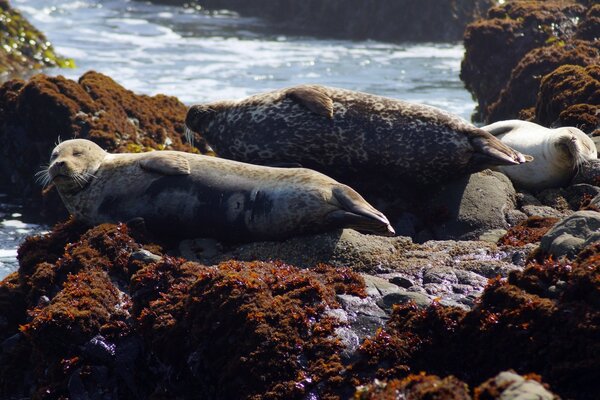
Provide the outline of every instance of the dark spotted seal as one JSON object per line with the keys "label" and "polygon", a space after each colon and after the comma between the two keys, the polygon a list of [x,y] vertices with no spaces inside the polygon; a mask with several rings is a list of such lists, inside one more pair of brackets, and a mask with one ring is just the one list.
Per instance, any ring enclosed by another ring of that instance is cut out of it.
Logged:
{"label": "dark spotted seal", "polygon": [[205,138],[219,156],[240,161],[271,165],[294,163],[323,172],[352,185],[358,176],[385,177],[393,182],[404,181],[423,185],[441,181],[480,170],[493,165],[513,165],[523,163],[531,159],[507,146],[487,132],[454,115],[433,107],[348,90],[312,85],[304,85],[252,96],[240,101],[225,101],[191,106],[186,117],[186,127]]}
{"label": "dark spotted seal", "polygon": [[133,154],[109,154],[91,141],[80,139],[64,141],[52,151],[49,168],[45,172],[46,180],[54,182],[63,201],[70,213],[80,220],[93,224],[143,218],[149,230],[181,237],[210,237],[228,241],[280,240],[292,236],[347,227],[383,235],[393,235],[394,231],[385,216],[374,208],[352,189],[318,172],[302,168],[294,169],[263,167],[212,157],[172,151],[161,151]]}

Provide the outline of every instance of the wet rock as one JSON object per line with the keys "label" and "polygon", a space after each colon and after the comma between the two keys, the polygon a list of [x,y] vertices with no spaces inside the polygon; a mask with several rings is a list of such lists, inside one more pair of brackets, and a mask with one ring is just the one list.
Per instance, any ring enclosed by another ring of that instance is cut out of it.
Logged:
{"label": "wet rock", "polygon": [[584,163],[579,167],[578,172],[573,179],[572,183],[576,184],[583,183],[593,185],[596,187],[600,186],[600,160],[591,160]]}
{"label": "wet rock", "polygon": [[353,270],[385,278],[386,282],[373,278],[372,282],[378,282],[379,288],[373,283],[373,291],[397,292],[400,288],[388,281],[399,274],[417,286],[426,289],[422,292],[439,298],[454,293],[452,285],[456,283],[465,284],[472,288],[463,295],[480,292],[486,284],[487,278],[492,278],[498,275],[507,276],[510,271],[518,268],[512,261],[513,257],[518,251],[512,248],[498,248],[494,243],[475,241],[430,241],[423,244],[415,244],[407,238],[398,237],[388,238],[361,234],[350,229],[341,231],[294,238],[281,242],[263,242],[246,244],[227,249],[216,257],[202,260],[204,264],[216,264],[223,261],[234,259],[242,261],[259,260],[281,260],[289,264],[304,267],[324,263],[334,266],[352,266]]}
{"label": "wet rock", "polygon": [[[445,1],[427,0],[417,3],[407,0],[381,0],[376,8],[360,0],[308,0],[301,2],[290,0],[275,3],[267,0],[249,2],[241,0],[204,0],[201,7],[211,10],[230,10],[238,12],[243,15],[263,18],[267,20],[273,28],[284,33],[307,34],[350,39],[369,39],[391,41],[447,41],[460,39],[466,23],[483,14],[495,1],[490,0],[449,0]],[[187,3],[182,0],[165,0],[170,3],[178,4]]]}
{"label": "wet rock", "polygon": [[[476,385],[508,369],[513,369],[519,374],[540,374],[552,390],[565,398],[592,399],[599,390],[599,360],[595,355],[599,347],[597,336],[600,331],[599,272],[600,244],[595,244],[582,251],[575,260],[562,263],[549,259],[532,262],[524,271],[512,273],[507,280],[493,280],[486,288],[482,296],[470,312],[434,303],[424,311],[412,305],[397,306],[385,327],[360,346],[358,359],[349,369],[350,374],[363,382],[367,376],[383,379],[407,375],[414,371],[426,371],[430,374],[450,374],[470,385]],[[549,396],[540,386],[505,373],[479,387],[475,393],[490,396],[485,398],[511,398],[517,392]],[[578,346],[565,346],[564,343],[578,343]],[[554,288],[561,286],[558,295]],[[506,397],[499,396],[506,390]]]}
{"label": "wet rock", "polygon": [[556,257],[566,256],[572,258],[582,249],[586,246],[596,241],[600,240],[600,212],[594,211],[579,211],[559,222],[541,238],[540,246],[541,250]]}
{"label": "wet rock", "polygon": [[499,243],[503,245],[514,246],[520,247],[532,243],[536,243],[540,241],[543,235],[547,233],[560,219],[552,217],[532,216],[525,221],[513,227],[511,227],[507,233],[499,239]]}
{"label": "wet rock", "polygon": [[45,35],[32,26],[22,14],[11,6],[7,0],[0,0],[0,82],[11,76],[16,76],[32,69],[40,69],[46,67],[75,67],[73,60],[63,58],[57,55]]}
{"label": "wet rock", "polygon": [[476,393],[480,399],[516,400],[525,399],[548,400],[559,400],[560,398],[548,390],[537,380],[521,376],[512,371],[505,371],[500,373],[495,377],[485,382],[476,389]]}
{"label": "wet rock", "polygon": [[[514,68],[506,85],[499,95],[498,100],[490,105],[486,113],[486,121],[495,121],[519,118],[521,110],[535,109],[541,78],[565,64],[582,66],[592,65],[600,61],[600,45],[578,40],[566,43],[559,41],[552,45],[534,49],[525,55]],[[577,123],[572,126],[580,127]]]}
{"label": "wet rock", "polygon": [[504,175],[498,172],[486,170],[441,186],[428,202],[426,207],[432,215],[446,215],[429,225],[436,239],[446,240],[451,239],[462,240],[475,239],[485,232],[495,229],[508,229],[507,213],[516,207],[516,192],[510,180]]}
{"label": "wet rock", "polygon": [[[162,95],[151,96],[137,95],[124,88],[107,76],[94,72],[87,72],[76,82],[62,77],[34,76],[29,81],[15,80],[7,82],[0,87],[0,139],[4,145],[0,150],[0,185],[6,186],[12,195],[22,197],[25,203],[41,204],[41,188],[34,180],[35,173],[48,161],[49,155],[57,140],[78,137],[92,140],[110,152],[137,152],[155,149],[167,149],[189,151],[198,151],[184,143],[184,122],[186,107],[175,98]],[[46,207],[54,215],[65,209],[53,189],[46,197]],[[137,125],[131,122],[132,117],[138,120]]]}
{"label": "wet rock", "polygon": [[471,400],[470,391],[466,384],[453,376],[449,376],[443,379],[437,376],[426,375],[423,373],[419,375],[410,375],[404,379],[400,380],[396,379],[388,381],[384,381],[376,380],[370,384],[358,387],[354,395],[353,399],[358,400],[372,400],[399,399],[422,400],[430,399],[449,400]]}
{"label": "wet rock", "polygon": [[585,15],[586,7],[571,1],[556,0],[546,1],[507,1],[490,9],[486,19],[478,20],[467,26],[464,37],[466,52],[461,68],[461,77],[467,88],[478,101],[478,109],[473,117],[477,121],[489,120],[488,107],[498,100],[501,91],[510,79],[511,73],[523,57],[532,50],[546,45],[551,42],[567,41],[574,36],[578,21]]}
{"label": "wet rock", "polygon": [[[430,242],[419,246],[403,238],[379,238],[348,231],[297,238],[295,247],[290,242],[244,245],[256,260],[262,247],[272,252],[303,247],[306,261],[327,253],[316,244],[330,241],[343,246],[330,248],[332,260],[349,264],[363,260],[362,269],[376,259],[392,272],[383,275],[375,265],[363,276],[349,268],[319,264],[302,269],[282,262],[264,261],[243,262],[229,259],[212,267],[166,255],[177,247],[161,248],[131,226],[106,224],[87,230],[73,221],[57,226],[50,234],[29,239],[19,250],[21,269],[0,284],[0,308],[20,308],[9,313],[0,332],[0,398],[35,397],[125,398],[192,397],[201,392],[208,398],[350,398],[357,386],[403,379],[418,371],[454,377],[473,387],[507,369],[541,374],[560,394],[597,393],[598,359],[594,358],[598,326],[598,245],[590,247],[567,265],[550,260],[531,261],[525,271],[507,261],[522,253],[482,242]],[[162,258],[150,263],[136,256],[143,249]],[[434,393],[439,384],[423,386],[423,393]],[[375,250],[395,248],[393,256]],[[482,297],[475,302],[475,295],[485,286]],[[582,347],[567,347],[564,343],[580,343]],[[423,380],[412,376],[415,385]]]}
{"label": "wet rock", "polygon": [[600,58],[594,63],[585,67],[573,65],[565,65],[558,68],[542,79],[536,106],[535,117],[540,123],[546,126],[556,125],[561,126],[575,126],[592,135],[600,134],[600,83]]}

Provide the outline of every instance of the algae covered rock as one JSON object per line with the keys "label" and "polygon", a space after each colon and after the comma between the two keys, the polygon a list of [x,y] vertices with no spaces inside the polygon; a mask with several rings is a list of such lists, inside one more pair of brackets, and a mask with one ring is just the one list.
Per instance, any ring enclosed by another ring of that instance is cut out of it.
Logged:
{"label": "algae covered rock", "polygon": [[[48,161],[50,152],[58,141],[77,137],[92,140],[108,151],[117,152],[137,152],[155,149],[166,149],[198,152],[184,141],[184,122],[186,107],[176,98],[162,95],[150,96],[136,94],[124,88],[107,76],[94,72],[86,72],[77,82],[60,76],[56,77],[36,75],[28,81],[16,80],[9,81],[0,87],[0,139],[4,145],[0,151],[0,185],[5,186],[10,194],[21,197],[31,203],[40,204],[41,187],[34,182],[35,173]],[[46,209],[63,210],[55,194]]]}
{"label": "algae covered rock", "polygon": [[[584,67],[600,62],[600,45],[585,41],[575,40],[567,43],[560,41],[548,46],[536,48],[525,55],[514,68],[507,84],[499,95],[498,100],[489,106],[487,120],[494,121],[512,119],[519,117],[528,117],[528,111],[535,109],[538,98],[538,91],[540,83],[545,76],[563,65],[576,65]],[[579,127],[585,131],[590,132],[578,123],[569,123],[561,125],[570,125]],[[579,104],[576,100],[569,104]],[[543,122],[548,126],[547,118]]]}
{"label": "algae covered rock", "polygon": [[600,134],[600,64],[600,56],[595,63],[587,66],[565,65],[558,68],[542,79],[536,106],[536,119],[545,125],[564,125],[576,126],[588,133],[594,135]]}
{"label": "algae covered rock", "polygon": [[9,76],[14,76],[30,69],[39,69],[45,67],[75,67],[73,60],[63,58],[57,55],[52,46],[45,36],[29,23],[23,15],[12,7],[7,0],[0,0],[0,81]]}
{"label": "algae covered rock", "polygon": [[489,120],[489,106],[496,102],[502,90],[510,79],[511,73],[523,57],[532,50],[556,42],[567,41],[574,37],[578,21],[585,15],[586,7],[573,1],[562,0],[536,1],[517,0],[506,2],[490,9],[486,18],[474,22],[466,27],[464,36],[465,52],[460,75],[466,86],[478,102],[478,109],[473,118],[478,121]]}
{"label": "algae covered rock", "polygon": [[[193,397],[201,392],[205,398],[282,399],[312,397],[334,399],[383,395],[393,388],[429,398],[491,398],[494,386],[530,388],[532,383],[513,376],[477,389],[471,389],[511,367],[519,374],[535,372],[558,393],[575,399],[586,399],[598,391],[597,335],[600,329],[598,244],[585,249],[570,265],[549,260],[531,261],[525,271],[510,272],[508,279],[492,279],[479,300],[470,307],[445,306],[445,300],[436,298],[418,307],[413,301],[373,302],[373,298],[400,297],[422,284],[443,286],[443,282],[456,280],[456,290],[469,272],[486,270],[491,278],[498,273],[492,268],[495,255],[473,264],[461,250],[473,255],[482,243],[473,242],[470,249],[458,249],[468,243],[442,242],[414,246],[404,239],[404,271],[419,270],[423,281],[396,274],[361,275],[347,267],[321,265],[299,268],[280,261],[239,261],[228,259],[212,267],[172,256],[174,249],[166,244],[159,245],[133,226],[105,224],[88,229],[73,221],[57,226],[51,233],[29,239],[19,250],[20,270],[0,283],[0,383],[0,397],[73,398],[97,398],[101,393],[120,398]],[[429,253],[436,252],[442,265],[427,269]],[[463,259],[463,272],[449,266]],[[362,246],[373,238],[365,237]]]}

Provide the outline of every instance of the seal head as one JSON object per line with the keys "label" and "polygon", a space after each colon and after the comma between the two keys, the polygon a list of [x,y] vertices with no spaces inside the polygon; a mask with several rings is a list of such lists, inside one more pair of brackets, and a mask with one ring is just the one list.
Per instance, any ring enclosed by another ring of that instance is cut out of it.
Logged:
{"label": "seal head", "polygon": [[552,187],[558,187],[566,185],[571,181],[583,163],[597,158],[597,150],[593,141],[582,131],[574,127],[560,127],[553,130],[531,122],[518,120],[498,121],[482,128],[498,138],[507,145],[520,151],[533,155],[534,161],[526,165],[497,167],[498,170],[504,173],[519,187],[532,191],[537,191]]}

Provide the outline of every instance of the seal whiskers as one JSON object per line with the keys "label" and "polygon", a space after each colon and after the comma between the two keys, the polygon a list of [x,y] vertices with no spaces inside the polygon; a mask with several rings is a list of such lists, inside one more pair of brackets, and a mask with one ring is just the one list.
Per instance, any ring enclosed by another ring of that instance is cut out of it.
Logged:
{"label": "seal whiskers", "polygon": [[352,189],[318,172],[302,168],[278,168],[258,166],[202,155],[171,151],[160,151],[132,154],[109,154],[91,141],[80,139],[63,141],[52,151],[50,167],[39,172],[42,180],[51,179],[69,212],[77,218],[90,224],[125,221],[141,218],[150,231],[181,237],[208,237],[229,241],[280,240],[292,236],[343,228],[353,228],[381,235],[392,235],[394,231],[386,217],[368,203]]}

